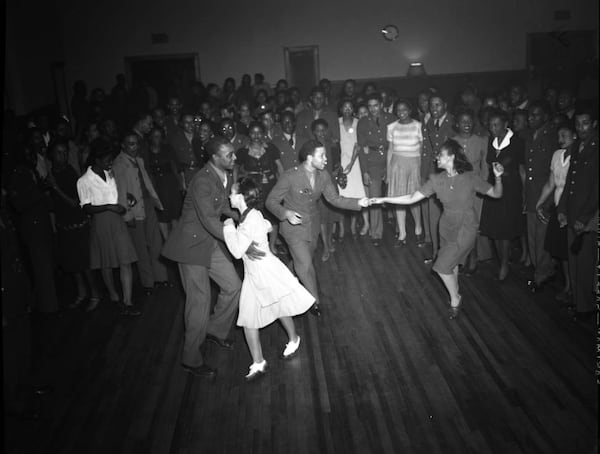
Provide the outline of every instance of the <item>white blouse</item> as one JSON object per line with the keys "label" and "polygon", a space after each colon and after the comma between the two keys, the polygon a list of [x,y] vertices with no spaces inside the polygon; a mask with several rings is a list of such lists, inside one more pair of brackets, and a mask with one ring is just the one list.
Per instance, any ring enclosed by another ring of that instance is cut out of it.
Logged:
{"label": "white blouse", "polygon": [[111,172],[104,172],[106,177],[106,182],[93,171],[89,166],[87,172],[79,178],[77,182],[77,189],[81,207],[87,204],[95,206],[118,203],[118,192],[116,182]]}

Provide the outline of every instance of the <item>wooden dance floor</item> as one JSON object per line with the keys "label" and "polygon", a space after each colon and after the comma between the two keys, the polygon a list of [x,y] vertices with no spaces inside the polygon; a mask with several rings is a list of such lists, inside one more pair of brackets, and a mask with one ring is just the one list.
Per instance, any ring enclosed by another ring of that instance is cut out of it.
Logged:
{"label": "wooden dance floor", "polygon": [[464,309],[457,321],[446,318],[448,298],[442,284],[423,262],[424,253],[409,234],[407,248],[392,249],[391,226],[386,224],[386,235],[381,248],[374,248],[368,240],[347,238],[325,264],[316,258],[324,314],[319,320],[308,314],[295,318],[302,340],[299,355],[290,361],[279,359],[287,338],[278,322],[261,331],[264,354],[271,367],[267,375],[248,385],[243,378],[251,361],[241,329],[234,327],[235,351],[225,351],[212,344],[207,346],[207,362],[218,369],[217,381],[210,383],[186,374],[180,367],[183,297],[180,289],[158,289],[152,297],[142,300],[144,313],[139,319],[122,319],[108,303],[92,314],[70,311],[58,322],[46,346],[49,356],[43,367],[56,389],[52,395],[40,399],[41,421],[29,422],[9,420],[5,436],[12,452],[94,454],[316,453],[363,454],[368,453],[585,454],[597,451],[597,405],[595,367],[595,321],[574,322],[553,298],[555,288],[533,296],[526,289],[527,270],[514,264],[504,284],[494,280],[497,270],[494,261],[483,263],[474,277],[460,277]]}

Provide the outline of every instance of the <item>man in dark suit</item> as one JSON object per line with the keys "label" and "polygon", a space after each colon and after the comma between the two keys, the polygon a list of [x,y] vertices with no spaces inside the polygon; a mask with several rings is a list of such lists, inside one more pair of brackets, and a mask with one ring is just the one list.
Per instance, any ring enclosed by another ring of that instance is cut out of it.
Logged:
{"label": "man in dark suit", "polygon": [[[206,147],[210,157],[209,162],[191,180],[184,202],[180,219],[169,236],[162,251],[164,256],[178,263],[181,279],[186,296],[184,313],[185,320],[184,343],[182,365],[185,370],[199,377],[213,379],[216,375],[216,371],[205,364],[200,347],[206,339],[213,342],[226,349],[233,349],[233,342],[227,338],[238,307],[241,284],[224,242],[222,216],[237,218],[237,216],[230,207],[228,198],[232,182],[229,172],[233,167],[235,155],[233,146],[226,137],[216,137],[209,140]],[[210,312],[210,278],[220,286],[220,292],[212,316]],[[251,246],[246,254],[256,258],[263,254]]]}
{"label": "man in dark suit", "polygon": [[584,109],[574,115],[577,134],[580,140],[580,144],[572,155],[565,185],[558,207],[558,218],[561,226],[567,226],[569,253],[568,258],[569,272],[573,297],[573,309],[575,318],[591,318],[596,313],[595,309],[597,290],[597,267],[598,263],[597,246],[599,170],[599,143],[597,127],[597,111],[590,109]]}
{"label": "man in dark suit", "polygon": [[287,243],[293,260],[295,270],[301,282],[315,298],[316,302],[311,309],[311,313],[316,316],[320,315],[316,275],[313,263],[313,257],[320,230],[320,218],[318,204],[319,198],[323,195],[327,201],[338,208],[358,211],[362,208],[368,206],[370,201],[366,198],[361,199],[341,197],[329,174],[325,169],[327,163],[326,150],[322,144],[315,140],[310,140],[303,145],[299,153],[300,165],[290,169],[283,173],[269,194],[266,201],[266,208],[282,221],[280,232]]}
{"label": "man in dark suit", "polygon": [[[454,136],[455,132],[453,128],[454,122],[454,117],[447,110],[447,104],[444,97],[437,93],[431,96],[429,101],[430,117],[427,122],[423,124],[423,143],[421,157],[421,181],[425,183],[431,174],[437,172],[437,168],[435,157],[439,151],[442,144],[448,139]],[[425,234],[425,242],[432,242],[432,255],[425,258],[425,263],[432,263],[436,259],[439,246],[439,235],[438,226],[442,209],[441,204],[435,196],[431,196],[422,204],[422,211]]]}

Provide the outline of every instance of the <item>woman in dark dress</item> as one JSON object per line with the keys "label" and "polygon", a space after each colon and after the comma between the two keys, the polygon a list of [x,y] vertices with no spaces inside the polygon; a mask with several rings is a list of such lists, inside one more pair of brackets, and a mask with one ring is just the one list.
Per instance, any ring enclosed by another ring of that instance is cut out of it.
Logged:
{"label": "woman in dark dress", "polygon": [[[265,132],[264,125],[259,122],[252,122],[249,127],[249,134],[250,142],[248,146],[240,149],[236,154],[236,164],[234,168],[234,181],[238,181],[239,177],[246,176],[252,179],[261,190],[264,201],[274,186],[280,174],[283,173],[283,166],[280,159],[280,153],[276,146],[269,142],[265,142]],[[279,222],[262,204],[259,208],[262,213],[273,225],[273,229],[269,237],[269,243],[271,251],[276,254],[275,243],[278,233],[278,228]]]}
{"label": "woman in dark dress", "polygon": [[496,199],[502,197],[503,187],[501,176],[503,172],[503,166],[495,161],[493,165],[494,186],[482,179],[478,172],[474,172],[472,167],[458,142],[448,139],[441,147],[436,159],[438,167],[444,171],[430,176],[429,180],[411,195],[370,199],[372,203],[389,203],[407,205],[412,205],[435,193],[444,207],[439,224],[441,246],[432,269],[438,273],[450,295],[450,319],[454,318],[458,315],[461,304],[458,281],[458,266],[464,263],[475,244],[479,222],[475,206],[476,192]]}
{"label": "woman in dark dress", "polygon": [[56,259],[59,266],[66,272],[74,275],[77,287],[77,297],[69,307],[79,307],[88,297],[85,280],[90,284],[89,300],[86,311],[93,311],[100,302],[100,296],[96,281],[90,269],[90,257],[89,253],[90,235],[89,219],[79,206],[79,200],[77,192],[77,181],[79,177],[73,167],[67,163],[68,145],[66,141],[58,140],[50,144],[49,149],[52,165],[52,169],[49,180],[52,190],[52,196],[55,219],[57,243]]}
{"label": "woman in dark dress", "polygon": [[501,282],[506,278],[509,269],[510,247],[511,241],[523,234],[524,228],[522,191],[524,175],[524,142],[508,128],[508,117],[506,113],[500,110],[495,110],[489,116],[489,128],[493,138],[490,144],[486,160],[489,168],[488,182],[493,183],[492,163],[499,162],[505,170],[502,179],[504,191],[501,199],[484,199],[482,210],[480,230],[482,234],[494,240],[496,249],[500,262],[500,268],[498,278]]}
{"label": "woman in dark dress", "polygon": [[158,196],[164,207],[163,211],[157,211],[157,216],[161,232],[165,241],[173,225],[171,223],[179,218],[181,212],[182,200],[176,165],[171,148],[164,141],[164,134],[162,129],[158,128],[154,128],[150,134],[148,161],[147,166]]}

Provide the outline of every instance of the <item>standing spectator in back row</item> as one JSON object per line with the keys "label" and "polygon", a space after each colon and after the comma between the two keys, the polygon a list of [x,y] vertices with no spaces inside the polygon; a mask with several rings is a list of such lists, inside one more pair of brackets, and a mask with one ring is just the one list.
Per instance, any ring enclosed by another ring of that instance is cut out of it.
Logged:
{"label": "standing spectator in back row", "polygon": [[551,255],[543,248],[546,235],[547,224],[538,219],[536,205],[550,173],[550,166],[553,153],[558,147],[558,132],[549,118],[549,106],[544,100],[530,103],[528,121],[530,129],[525,136],[525,182],[524,201],[527,220],[527,241],[529,253],[529,257],[534,268],[534,277],[529,281],[530,289],[535,292],[540,289],[548,278],[554,274],[554,269]]}
{"label": "standing spectator in back row", "polygon": [[155,284],[165,285],[167,281],[167,274],[165,265],[160,261],[160,252],[162,245],[161,236],[155,209],[163,210],[162,204],[146,171],[144,161],[139,156],[139,144],[137,135],[132,132],[124,136],[122,143],[122,152],[114,159],[113,168],[119,196],[119,204],[127,208],[123,217],[126,223],[138,257],[138,270],[142,285],[147,296],[151,296]]}
{"label": "standing spectator in back row", "polygon": [[597,111],[590,109],[582,109],[574,115],[577,134],[581,141],[571,157],[570,164],[564,191],[559,202],[558,213],[560,226],[568,226],[568,235],[569,253],[568,257],[570,278],[573,295],[573,309],[575,318],[590,318],[594,316],[598,282],[597,274],[598,257],[597,253],[598,199],[599,143],[597,125]]}
{"label": "standing spectator in back row", "polygon": [[[430,117],[427,122],[423,125],[423,144],[421,158],[421,181],[427,181],[432,173],[437,173],[438,169],[435,160],[435,156],[439,153],[441,145],[455,134],[453,127],[455,123],[454,118],[447,110],[447,106],[446,99],[438,93],[431,95],[429,102]],[[425,229],[425,242],[431,241],[432,245],[432,255],[426,257],[425,263],[430,263],[436,260],[439,246],[439,237],[438,226],[442,208],[441,204],[435,195],[428,198],[422,206],[423,221]]]}
{"label": "standing spectator in back row", "polygon": [[[394,116],[382,111],[382,104],[381,97],[376,93],[372,93],[366,99],[369,115],[359,120],[357,127],[357,142],[360,147],[359,152],[360,167],[363,173],[363,183],[367,188],[369,198],[379,197],[383,196],[383,185],[386,174],[388,144],[387,137],[387,126],[396,120]],[[375,247],[380,246],[383,233],[382,211],[380,207],[369,207],[370,225],[370,237]]]}
{"label": "standing spectator in back row", "polygon": [[305,141],[302,137],[296,134],[296,119],[294,113],[290,111],[284,111],[281,116],[281,128],[278,133],[274,135],[272,142],[280,152],[280,159],[284,170],[287,170],[292,167],[298,165],[298,152]]}
{"label": "standing spectator in back row", "polygon": [[[301,136],[304,141],[312,140],[311,124],[315,120],[322,118],[329,124],[333,125],[337,124],[337,113],[336,113],[325,108],[325,96],[321,88],[317,87],[314,87],[311,92],[310,99],[310,106],[308,106],[297,115],[297,121],[296,132]],[[332,137],[335,141],[339,142],[339,128],[331,128],[328,133],[328,137]]]}
{"label": "standing spectator in back row", "polygon": [[52,250],[53,239],[52,228],[50,220],[48,189],[47,181],[41,177],[36,168],[37,156],[36,149],[44,144],[40,131],[35,128],[28,131],[29,137],[18,164],[9,177],[8,194],[8,200],[17,214],[17,230],[25,247],[32,273],[37,303],[35,310],[44,313],[54,313],[58,311],[58,304],[54,276],[54,262]]}

